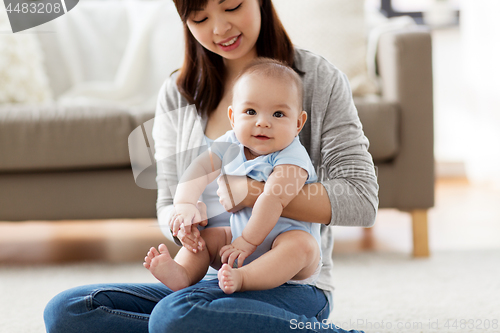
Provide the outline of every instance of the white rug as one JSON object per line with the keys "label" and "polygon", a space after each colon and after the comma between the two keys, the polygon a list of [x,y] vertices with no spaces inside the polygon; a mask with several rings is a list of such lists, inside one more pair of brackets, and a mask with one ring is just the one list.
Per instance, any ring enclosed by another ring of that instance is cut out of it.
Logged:
{"label": "white rug", "polygon": [[335,308],[331,318],[338,325],[346,329],[360,329],[372,332],[500,332],[500,250],[452,252],[433,253],[430,259],[411,259],[405,254],[377,254],[343,255],[335,258],[335,282],[336,290],[334,298]]}
{"label": "white rug", "polygon": [[[499,332],[500,308],[500,250],[489,251],[451,252],[433,253],[432,258],[415,260],[404,254],[368,253],[347,255],[343,254],[335,257],[335,309],[330,320],[346,329],[360,329],[370,332]],[[0,332],[16,333],[45,332],[42,315],[45,304],[57,293],[74,286],[85,284],[111,282],[156,282],[140,264],[118,264],[86,263],[60,266],[14,267],[0,267]]]}

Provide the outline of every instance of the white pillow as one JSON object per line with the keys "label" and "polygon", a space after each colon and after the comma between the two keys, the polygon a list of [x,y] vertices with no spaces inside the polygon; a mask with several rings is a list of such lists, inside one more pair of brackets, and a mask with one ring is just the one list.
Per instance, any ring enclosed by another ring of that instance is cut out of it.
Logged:
{"label": "white pillow", "polygon": [[121,105],[125,107],[143,107],[154,109],[160,87],[173,71],[182,65],[184,46],[183,26],[172,1],[132,0],[87,0],[79,3],[76,9],[57,19],[40,26],[39,30],[52,31],[53,33],[40,34],[39,38],[48,58],[47,66],[56,96],[57,102],[61,104],[100,104]]}
{"label": "white pillow", "polygon": [[307,49],[324,57],[348,76],[354,95],[363,95],[377,92],[376,84],[369,77],[367,71],[364,4],[364,0],[272,0],[282,22],[294,45]]}
{"label": "white pillow", "polygon": [[0,6],[0,104],[13,103],[25,103],[30,104],[48,102],[52,100],[52,94],[43,64],[43,55],[39,44],[35,34],[27,32],[14,34],[11,29],[5,8],[2,3]]}

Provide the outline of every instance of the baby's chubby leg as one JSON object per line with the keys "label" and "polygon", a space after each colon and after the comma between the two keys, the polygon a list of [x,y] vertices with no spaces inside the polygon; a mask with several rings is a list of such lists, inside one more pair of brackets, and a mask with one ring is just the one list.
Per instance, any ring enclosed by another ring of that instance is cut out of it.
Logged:
{"label": "baby's chubby leg", "polygon": [[145,258],[144,266],[161,282],[174,291],[180,290],[196,283],[202,279],[210,265],[217,269],[221,266],[219,252],[222,247],[231,241],[231,234],[229,226],[203,229],[200,233],[206,244],[206,248],[195,253],[183,247],[179,251],[173,260],[165,244],[161,244],[158,248],[158,250],[152,247]]}
{"label": "baby's chubby leg", "polygon": [[226,264],[220,269],[218,274],[220,287],[224,292],[229,294],[238,291],[271,289],[277,287],[290,280],[302,280],[311,276],[315,271],[319,263],[320,257],[320,250],[318,244],[312,235],[302,230],[292,230],[283,233],[277,236],[272,245],[272,249],[250,263],[240,268],[233,268]]}

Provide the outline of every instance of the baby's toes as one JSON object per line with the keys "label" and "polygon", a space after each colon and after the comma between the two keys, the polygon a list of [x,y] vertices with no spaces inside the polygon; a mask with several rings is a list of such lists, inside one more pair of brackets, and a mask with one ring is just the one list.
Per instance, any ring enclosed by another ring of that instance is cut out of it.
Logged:
{"label": "baby's toes", "polygon": [[144,259],[144,261],[143,266],[148,269],[150,268],[151,262],[151,257],[150,259],[147,255]]}
{"label": "baby's toes", "polygon": [[223,281],[223,283],[229,282],[231,278],[230,270],[230,266],[227,264],[223,264],[223,265],[219,271],[219,280]]}
{"label": "baby's toes", "polygon": [[154,258],[154,255],[152,251],[153,249],[152,247],[147,253],[146,258],[149,258],[150,260]]}
{"label": "baby's toes", "polygon": [[160,254],[156,248],[155,247],[151,247],[150,251],[148,252],[148,256],[152,257],[150,258],[153,259],[155,257],[160,255]]}

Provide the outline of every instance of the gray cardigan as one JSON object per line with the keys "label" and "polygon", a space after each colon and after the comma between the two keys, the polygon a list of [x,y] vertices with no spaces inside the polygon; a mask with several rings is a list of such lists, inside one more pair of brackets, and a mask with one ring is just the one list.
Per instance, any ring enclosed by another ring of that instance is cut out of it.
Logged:
{"label": "gray cardigan", "polygon": [[[331,224],[321,226],[323,267],[316,285],[330,296],[333,289],[332,269],[333,231],[329,226],[357,226],[370,227],[374,223],[378,205],[378,187],[372,158],[368,151],[369,142],[363,133],[361,124],[353,101],[350,87],[346,76],[324,58],[308,51],[296,48],[295,53],[295,63],[297,68],[306,74],[302,76],[304,88],[303,108],[308,114],[308,120],[299,135],[301,142],[307,150],[316,169],[319,180],[327,191],[331,206]],[[153,130],[153,136],[155,143],[155,158],[158,163],[157,181],[158,185],[157,216],[163,232],[169,239],[173,240],[168,224],[173,211],[173,195],[178,180],[194,158],[206,147],[204,140],[204,131],[207,120],[198,115],[194,106],[190,106],[184,97],[177,90],[175,73],[164,84],[160,90]]]}

